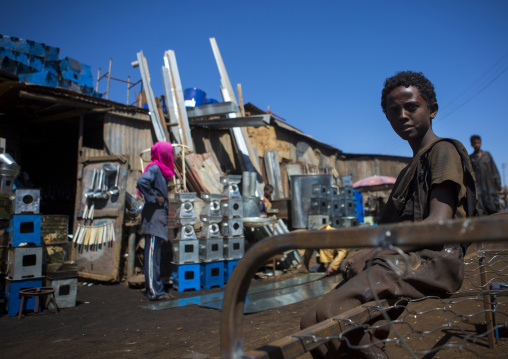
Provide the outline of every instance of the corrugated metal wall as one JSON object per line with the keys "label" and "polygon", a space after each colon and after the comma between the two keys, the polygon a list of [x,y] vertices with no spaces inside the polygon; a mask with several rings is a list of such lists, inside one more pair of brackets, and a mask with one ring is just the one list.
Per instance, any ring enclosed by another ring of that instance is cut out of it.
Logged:
{"label": "corrugated metal wall", "polygon": [[151,122],[144,120],[130,118],[112,114],[106,114],[104,120],[104,131],[103,135],[104,141],[104,150],[83,147],[83,157],[95,157],[107,155],[129,155],[130,172],[127,183],[127,191],[131,193],[135,193],[135,183],[141,174],[142,170],[140,159],[140,155],[143,150],[152,148],[154,142],[152,130]]}
{"label": "corrugated metal wall", "polygon": [[340,175],[342,176],[351,174],[354,182],[355,181],[375,175],[397,177],[401,170],[410,162],[410,158],[385,156],[367,155],[353,158],[349,158],[346,154],[344,158],[337,159],[336,166]]}

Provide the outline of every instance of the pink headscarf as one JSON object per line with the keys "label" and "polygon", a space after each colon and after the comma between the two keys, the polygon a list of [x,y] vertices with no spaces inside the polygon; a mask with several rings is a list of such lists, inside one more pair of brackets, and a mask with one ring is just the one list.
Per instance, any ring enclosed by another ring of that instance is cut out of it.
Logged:
{"label": "pink headscarf", "polygon": [[175,173],[174,168],[174,151],[171,143],[167,142],[157,142],[152,146],[151,151],[151,162],[146,167],[143,173],[145,173],[148,168],[154,164],[158,165],[164,177],[169,180],[173,177]]}

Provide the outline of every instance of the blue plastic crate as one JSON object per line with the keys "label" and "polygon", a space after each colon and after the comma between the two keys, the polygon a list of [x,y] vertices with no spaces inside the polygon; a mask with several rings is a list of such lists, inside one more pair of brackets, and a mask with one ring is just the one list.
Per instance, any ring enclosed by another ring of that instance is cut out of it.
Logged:
{"label": "blue plastic crate", "polygon": [[195,263],[191,264],[183,264],[181,265],[173,264],[172,268],[173,288],[180,292],[180,293],[190,289],[198,291],[201,289],[200,278],[200,267],[199,263]]}
{"label": "blue plastic crate", "polygon": [[26,215],[20,214],[18,215],[13,215],[10,221],[10,227],[8,228],[9,236],[9,244],[13,247],[17,247],[23,243],[27,243],[39,246],[41,245],[41,214],[34,214]]}
{"label": "blue plastic crate", "polygon": [[62,72],[65,71],[73,71],[77,73],[81,73],[81,63],[77,60],[67,57],[66,57],[60,61],[60,69]]}
{"label": "blue plastic crate", "polygon": [[8,36],[2,35],[0,35],[0,47],[11,50],[14,48],[14,44],[15,44],[12,38]]}
{"label": "blue plastic crate", "polygon": [[59,53],[60,49],[55,47],[47,46],[46,44],[45,49],[45,54],[44,56],[46,61],[58,61]]}
{"label": "blue plastic crate", "polygon": [[13,51],[19,52],[21,53],[28,54],[30,49],[30,47],[27,41],[23,39],[16,38],[12,38],[15,39]]}
{"label": "blue plastic crate", "polygon": [[[21,301],[19,297],[19,291],[24,289],[37,288],[42,287],[42,283],[43,277],[38,278],[33,278],[21,280],[14,280],[6,279],[6,284],[5,293],[8,316],[16,316],[19,312]],[[31,310],[35,310],[35,297],[25,299],[22,311]],[[40,300],[39,305],[39,311],[42,304]]]}
{"label": "blue plastic crate", "polygon": [[238,264],[239,260],[228,260],[224,261],[224,277],[225,283],[227,283],[233,271],[233,270],[236,266]]}
{"label": "blue plastic crate", "polygon": [[59,62],[57,61],[47,61],[47,58],[44,63],[44,67],[43,70],[46,70],[56,75],[57,74],[59,73]]}
{"label": "blue plastic crate", "polygon": [[0,57],[0,70],[4,71],[11,74],[17,74],[17,67],[18,63],[14,60],[8,57]]}
{"label": "blue plastic crate", "polygon": [[12,52],[14,53],[16,58],[15,58],[18,62],[23,64],[27,66],[29,66],[28,58],[29,60],[28,54],[20,52],[14,51]]}
{"label": "blue plastic crate", "polygon": [[66,79],[60,77],[58,83],[58,87],[69,89],[69,90],[81,93],[81,86],[78,84],[70,80]]}
{"label": "blue plastic crate", "polygon": [[44,57],[45,55],[45,45],[42,43],[40,43],[28,40],[27,42],[29,47],[29,53],[34,56],[40,57]]}
{"label": "blue plastic crate", "polygon": [[58,84],[58,78],[52,73],[46,70],[45,71],[41,71],[28,74],[23,74],[19,75],[19,81],[51,87],[56,87]]}
{"label": "blue plastic crate", "polygon": [[200,270],[201,270],[200,274],[201,286],[206,289],[209,289],[213,287],[224,287],[224,261],[217,261],[215,262],[200,263]]}
{"label": "blue plastic crate", "polygon": [[93,87],[93,80],[91,76],[90,77],[85,75],[83,75],[75,71],[71,70],[64,70],[66,71],[61,71],[61,76],[62,78],[73,82],[80,86],[84,86]]}
{"label": "blue plastic crate", "polygon": [[9,58],[13,60],[16,60],[16,57],[14,53],[10,50],[6,48],[0,48],[0,57],[5,57]]}
{"label": "blue plastic crate", "polygon": [[42,71],[44,67],[44,62],[42,57],[38,57],[34,55],[32,55],[28,57],[28,63],[30,67],[38,71]]}
{"label": "blue plastic crate", "polygon": [[81,63],[81,72],[80,70],[81,75],[92,78],[91,66],[86,64]]}

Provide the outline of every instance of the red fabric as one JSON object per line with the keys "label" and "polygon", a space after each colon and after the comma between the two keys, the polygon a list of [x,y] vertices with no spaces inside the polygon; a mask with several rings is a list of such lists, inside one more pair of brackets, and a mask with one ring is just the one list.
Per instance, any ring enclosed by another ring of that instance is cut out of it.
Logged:
{"label": "red fabric", "polygon": [[151,162],[146,167],[143,173],[151,166],[155,164],[158,165],[162,173],[166,180],[170,180],[175,174],[174,167],[174,151],[171,143],[167,142],[157,142],[151,149]]}

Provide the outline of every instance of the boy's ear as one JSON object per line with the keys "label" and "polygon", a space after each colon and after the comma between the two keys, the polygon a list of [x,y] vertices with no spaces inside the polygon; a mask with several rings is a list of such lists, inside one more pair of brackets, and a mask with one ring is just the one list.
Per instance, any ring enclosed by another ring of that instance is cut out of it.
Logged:
{"label": "boy's ear", "polygon": [[433,103],[430,107],[430,111],[431,119],[434,119],[436,117],[438,110],[438,105],[436,101],[435,103]]}

